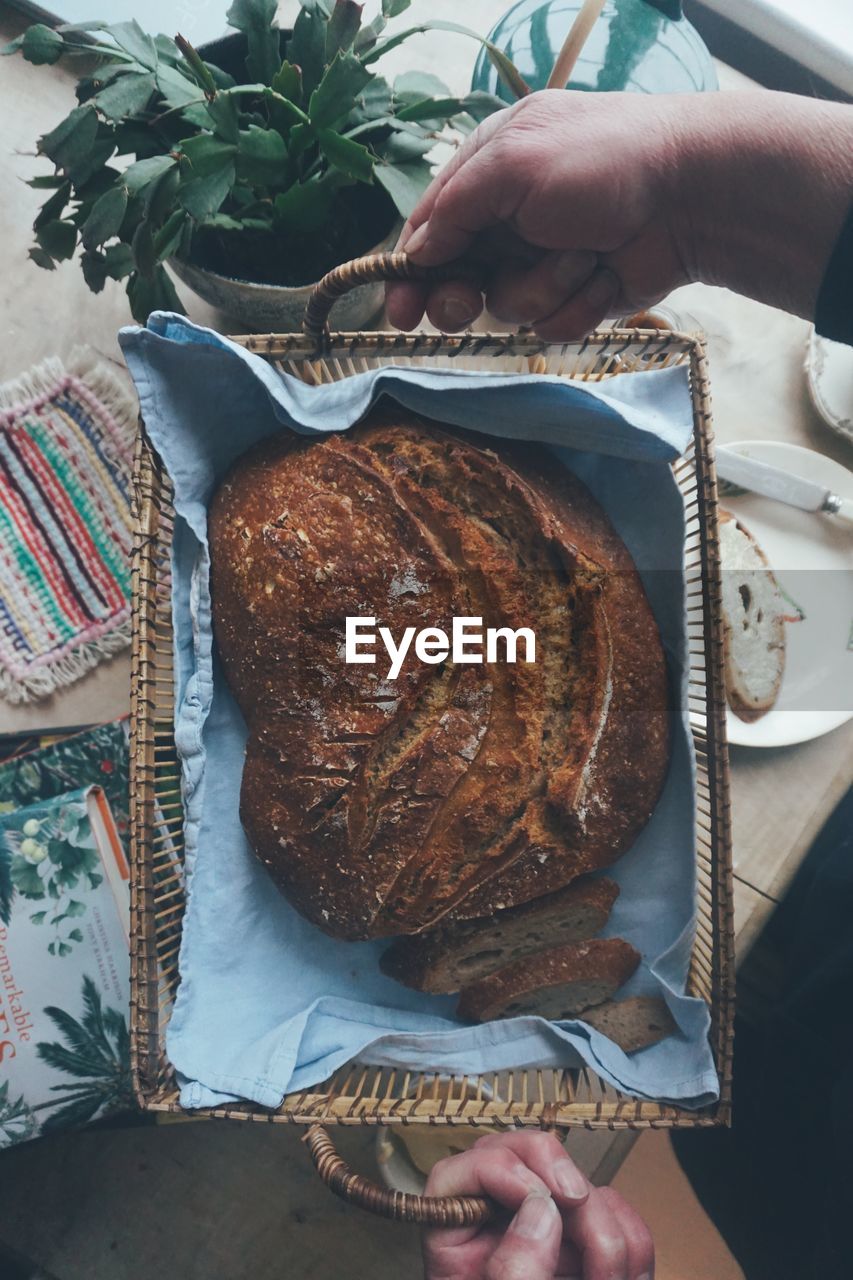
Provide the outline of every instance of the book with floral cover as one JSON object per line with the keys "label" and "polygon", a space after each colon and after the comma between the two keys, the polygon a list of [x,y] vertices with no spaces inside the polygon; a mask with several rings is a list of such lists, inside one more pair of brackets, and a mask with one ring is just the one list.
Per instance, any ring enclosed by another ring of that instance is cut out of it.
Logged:
{"label": "book with floral cover", "polygon": [[0,761],[0,815],[41,800],[46,800],[86,786],[97,786],[102,788],[108,800],[119,834],[126,848],[129,805],[129,781],[128,718],[124,717],[115,721],[93,726]]}
{"label": "book with floral cover", "polygon": [[127,862],[105,792],[90,785],[0,814],[0,1147],[132,1106],[127,1019],[129,996],[128,930],[129,902]]}

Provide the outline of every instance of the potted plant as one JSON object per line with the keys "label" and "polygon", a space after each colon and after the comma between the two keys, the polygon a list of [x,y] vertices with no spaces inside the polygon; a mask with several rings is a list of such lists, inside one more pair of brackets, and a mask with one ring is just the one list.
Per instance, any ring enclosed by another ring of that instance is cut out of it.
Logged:
{"label": "potted plant", "polygon": [[[48,193],[36,220],[32,260],[48,270],[80,249],[80,263],[89,288],[98,293],[108,278],[125,279],[133,316],[143,322],[154,308],[184,311],[164,263],[195,291],[251,328],[297,328],[310,287],[330,268],[353,257],[394,243],[400,218],[408,214],[431,178],[430,152],[446,126],[465,132],[504,103],[487,92],[455,97],[434,76],[411,72],[390,83],[373,69],[383,53],[415,34],[435,27],[481,38],[454,23],[426,22],[386,36],[386,24],[409,7],[411,0],[382,0],[381,12],[369,23],[362,23],[362,6],[350,0],[303,0],[292,31],[275,25],[276,0],[234,0],[226,18],[237,34],[210,47],[206,58],[181,37],[148,36],[136,22],[31,27],[2,52],[19,50],[31,63],[51,64],[68,55],[87,59],[73,111],[38,142],[38,151],[53,163],[55,173],[33,178],[29,184]],[[381,304],[381,291],[370,285],[342,304],[344,327],[365,325]],[[519,93],[526,90],[507,57],[488,45],[504,79]]]}

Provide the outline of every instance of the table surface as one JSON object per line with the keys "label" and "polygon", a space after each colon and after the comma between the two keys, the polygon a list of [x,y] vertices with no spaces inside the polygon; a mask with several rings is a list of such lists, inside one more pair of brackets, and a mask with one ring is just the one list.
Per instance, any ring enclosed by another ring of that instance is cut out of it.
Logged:
{"label": "table surface", "polygon": [[[130,319],[122,287],[111,280],[97,297],[88,292],[76,262],[66,262],[50,273],[38,270],[26,257],[40,194],[22,181],[45,166],[33,156],[35,138],[54,124],[72,103],[72,78],[63,67],[34,67],[17,57],[2,61],[0,105],[5,123],[0,165],[0,224],[5,228],[0,379],[12,377],[48,354],[66,355],[76,344],[85,343],[122,368],[115,334]],[[731,749],[737,936],[742,953],[754,940],[822,824],[853,778],[853,722],[808,744],[772,750]],[[807,323],[720,289],[695,284],[672,294],[672,305],[692,316],[708,336],[716,434],[721,443],[750,438],[777,439],[813,448],[851,467],[853,448],[827,429],[810,406],[803,371]],[[0,705],[0,729],[7,731],[107,720],[127,710],[129,658],[125,654],[102,666],[63,694],[30,706]],[[469,41],[431,33],[396,49],[387,60],[395,73],[416,59],[422,69],[434,68],[454,89],[464,89],[472,55]],[[192,320],[235,333],[234,324],[183,289]],[[465,22],[485,31],[495,13],[491,0],[468,0]],[[20,19],[0,5],[0,39],[8,39],[20,28]],[[723,88],[750,87],[750,82],[736,72],[719,67]],[[455,6],[447,0],[436,0],[431,10],[452,13]]]}
{"label": "table surface", "polygon": [[[279,1275],[282,1258],[298,1254],[303,1275],[329,1276],[329,1227],[344,1229],[343,1208],[321,1189],[294,1151],[292,1161],[281,1148],[288,1136],[267,1126],[186,1124],[160,1130],[68,1135],[8,1152],[0,1161],[5,1211],[1,1237],[67,1278],[122,1280],[156,1269],[166,1280],[216,1274],[249,1278]],[[84,342],[121,368],[115,332],[130,319],[123,290],[111,281],[97,298],[88,292],[76,263],[62,263],[53,274],[39,271],[26,257],[39,196],[21,180],[45,168],[33,155],[35,139],[73,105],[72,78],[63,68],[36,68],[16,58],[0,61],[0,112],[4,121],[0,166],[0,224],[4,229],[4,268],[0,282],[0,380],[13,377],[47,355],[63,355]],[[732,749],[736,931],[741,955],[754,940],[821,826],[852,779],[852,723],[815,742],[777,750]],[[708,334],[717,437],[722,443],[747,438],[779,439],[816,449],[851,467],[853,450],[825,427],[810,407],[803,375],[806,323],[718,289],[692,286],[673,296],[673,304],[692,315]],[[104,665],[65,694],[27,709],[0,703],[0,731],[107,720],[127,710],[129,661],[125,655]],[[358,1273],[383,1278],[417,1273],[417,1234],[348,1212],[345,1230]],[[467,41],[429,34],[392,53],[388,69],[432,68],[455,89],[464,89],[473,53]],[[627,1146],[620,1138],[572,1132],[572,1152],[590,1175],[607,1182]],[[192,320],[235,333],[230,321],[184,291]],[[466,0],[465,22],[486,31],[496,16],[493,0]],[[23,22],[0,2],[0,44],[18,33]],[[355,1159],[366,1157],[372,1135],[365,1131],[343,1135]],[[431,0],[430,17],[455,17],[458,5],[449,0]],[[723,88],[750,87],[745,78],[721,66]]]}

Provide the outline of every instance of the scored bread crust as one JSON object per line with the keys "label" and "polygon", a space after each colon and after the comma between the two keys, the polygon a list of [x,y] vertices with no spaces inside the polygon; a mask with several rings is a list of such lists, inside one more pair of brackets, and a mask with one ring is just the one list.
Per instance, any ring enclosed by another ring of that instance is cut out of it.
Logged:
{"label": "scored bread crust", "polygon": [[[554,948],[514,962],[462,990],[457,1008],[458,1017],[468,1021],[485,1022],[500,1018],[536,1014],[540,1008],[543,1015],[553,1020],[578,1015],[588,1009],[609,999],[635,972],[640,962],[640,953],[627,941],[617,938],[607,938]],[[551,1000],[556,997],[561,1007],[559,1013],[548,1007]]]}
{"label": "scored bread crust", "polygon": [[386,975],[411,988],[430,993],[452,993],[523,956],[532,954],[554,943],[566,944],[588,940],[600,932],[606,923],[619,892],[619,886],[611,879],[580,877],[564,888],[510,909],[496,912],[492,918],[466,921],[445,919],[431,930],[399,938],[382,955],[379,966]]}
{"label": "scored bread crust", "polygon": [[[226,677],[250,729],[241,792],[241,816],[250,842],[280,888],[305,916],[334,936],[356,939],[418,932],[449,913],[474,918],[539,896],[618,858],[649,818],[663,783],[669,751],[665,663],[651,609],[627,551],[587,489],[538,446],[483,448],[483,443],[389,405],[347,433],[316,439],[277,434],[240,459],[214,496],[209,515],[214,632]],[[538,644],[536,663],[431,666],[409,653],[396,682],[385,679],[381,646],[374,667],[343,662],[344,619],[371,615],[398,639],[406,626],[450,628],[453,616],[482,616],[484,626],[532,627]]]}

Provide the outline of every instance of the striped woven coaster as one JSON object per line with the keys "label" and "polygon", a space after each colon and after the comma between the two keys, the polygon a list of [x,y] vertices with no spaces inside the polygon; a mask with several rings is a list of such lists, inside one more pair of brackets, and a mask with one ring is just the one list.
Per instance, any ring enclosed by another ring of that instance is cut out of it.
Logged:
{"label": "striped woven coaster", "polygon": [[0,696],[14,703],[38,699],[74,682],[107,656],[128,645],[130,636],[130,465],[135,420],[134,401],[110,368],[78,353],[67,366],[51,358],[14,381],[0,385]]}

